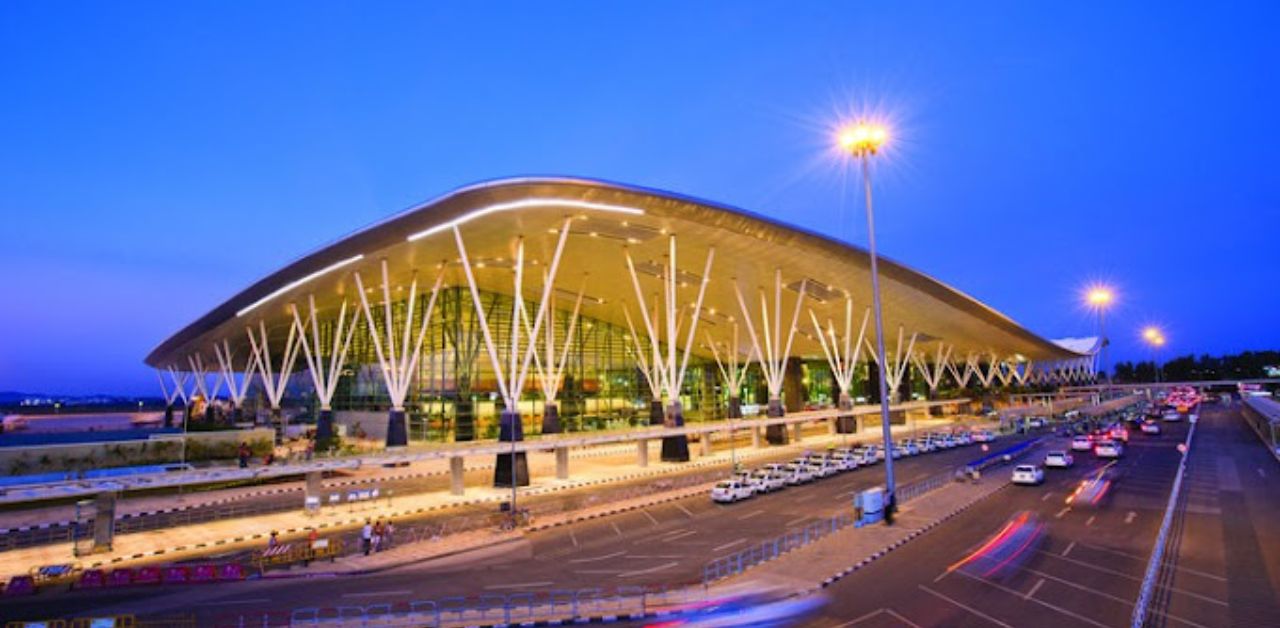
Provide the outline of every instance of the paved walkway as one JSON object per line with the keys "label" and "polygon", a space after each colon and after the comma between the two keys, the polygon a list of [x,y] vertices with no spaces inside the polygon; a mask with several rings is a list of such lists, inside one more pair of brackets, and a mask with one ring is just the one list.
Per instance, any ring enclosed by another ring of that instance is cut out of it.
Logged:
{"label": "paved walkway", "polygon": [[[303,537],[311,527],[319,529],[323,535],[360,526],[368,518],[394,518],[398,521],[413,516],[470,505],[496,503],[509,499],[509,491],[490,488],[468,488],[468,495],[460,497],[441,491],[399,496],[362,505],[327,508],[315,515],[291,511],[116,536],[113,551],[77,561],[87,568],[120,566],[183,559],[264,545],[270,531],[279,531],[283,539]],[[698,458],[696,445],[693,459],[688,463],[664,464],[651,452],[652,466],[639,468],[632,454],[630,463],[621,463],[603,457],[576,461],[572,469],[573,479],[556,481],[553,473],[534,473],[532,486],[521,490],[521,495],[539,495],[609,483],[728,465],[730,453],[724,450]],[[70,542],[0,552],[0,579],[26,573],[33,566],[75,562]],[[878,430],[866,430],[859,435],[807,435],[801,443],[780,447],[737,447],[735,454],[740,460],[774,457],[810,448],[819,448],[843,442],[875,441]],[[554,457],[530,455],[530,465],[537,469],[554,468]],[[918,430],[933,429],[950,421],[940,419],[931,421],[916,421],[912,427]],[[895,434],[910,432],[909,426],[894,426]],[[538,458],[553,460],[549,466]]]}

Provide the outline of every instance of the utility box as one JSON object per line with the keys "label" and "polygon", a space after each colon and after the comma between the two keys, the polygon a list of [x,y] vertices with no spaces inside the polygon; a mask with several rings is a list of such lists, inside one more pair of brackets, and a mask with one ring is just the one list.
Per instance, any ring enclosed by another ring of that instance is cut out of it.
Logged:
{"label": "utility box", "polygon": [[886,498],[885,489],[881,487],[874,487],[855,494],[853,503],[857,519],[854,527],[860,527],[881,521],[884,517]]}

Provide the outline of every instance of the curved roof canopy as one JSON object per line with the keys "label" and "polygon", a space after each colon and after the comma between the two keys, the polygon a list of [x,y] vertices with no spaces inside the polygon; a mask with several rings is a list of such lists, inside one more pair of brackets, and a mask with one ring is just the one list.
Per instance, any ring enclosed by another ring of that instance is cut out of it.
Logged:
{"label": "curved roof canopy", "polygon": [[[733,286],[736,280],[759,327],[759,290],[765,290],[773,308],[775,270],[782,270],[784,326],[789,321],[800,281],[806,281],[806,302],[824,326],[830,318],[839,334],[844,325],[846,297],[854,300],[855,330],[870,299],[869,256],[862,248],[731,207],[661,191],[594,180],[566,178],[516,178],[488,182],[459,189],[320,248],[261,279],[161,343],[144,360],[153,367],[185,364],[188,355],[208,352],[225,340],[242,356],[248,352],[245,326],[263,321],[274,335],[285,335],[292,320],[289,303],[304,303],[312,293],[322,312],[337,307],[343,298],[356,302],[353,273],[359,271],[368,285],[380,285],[380,260],[387,259],[392,285],[407,285],[416,271],[428,285],[441,267],[446,268],[445,285],[466,285],[451,227],[457,225],[463,235],[480,289],[509,294],[512,286],[511,262],[518,236],[525,237],[527,299],[539,299],[540,279],[535,265],[549,263],[564,219],[574,217],[555,283],[562,295],[574,295],[586,279],[583,315],[625,326],[623,305],[636,302],[623,251],[630,250],[645,291],[660,290],[655,270],[665,263],[671,233],[676,236],[678,272],[691,294],[680,298],[693,302],[709,246],[716,249],[694,353],[703,353],[704,331],[719,342],[730,339],[730,317],[741,314]],[[888,259],[879,259],[888,351],[892,354],[900,325],[908,336],[918,332],[916,350],[932,352],[939,342],[953,345],[956,358],[974,352],[1002,359],[1044,361],[1081,357],[1079,349],[1056,344],[1029,331],[997,311],[931,277]],[[791,355],[823,356],[807,312],[802,312]]]}

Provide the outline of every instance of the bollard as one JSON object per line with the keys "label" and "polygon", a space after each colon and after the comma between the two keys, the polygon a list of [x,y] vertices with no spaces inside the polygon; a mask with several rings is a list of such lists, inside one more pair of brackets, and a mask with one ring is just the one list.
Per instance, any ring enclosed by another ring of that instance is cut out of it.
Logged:
{"label": "bollard", "polygon": [[463,457],[459,456],[450,456],[450,488],[451,494],[460,496],[464,494],[465,490],[464,483],[464,476],[465,470]]}
{"label": "bollard", "polygon": [[567,480],[569,477],[569,451],[567,447],[555,447],[556,469],[556,478],[562,480]]}
{"label": "bollard", "polygon": [[638,441],[637,452],[638,457],[637,462],[638,466],[643,468],[648,466],[649,450],[648,441],[643,439]]}

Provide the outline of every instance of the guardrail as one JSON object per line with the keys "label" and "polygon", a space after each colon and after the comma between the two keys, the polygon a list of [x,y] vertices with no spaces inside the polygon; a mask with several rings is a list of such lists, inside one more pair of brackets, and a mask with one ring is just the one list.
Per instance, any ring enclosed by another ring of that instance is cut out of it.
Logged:
{"label": "guardrail", "polygon": [[1151,556],[1149,560],[1131,618],[1131,628],[1142,628],[1146,622],[1147,610],[1150,604],[1155,584],[1163,563],[1164,553],[1176,508],[1181,496],[1181,486],[1189,458],[1192,441],[1195,432],[1196,424],[1192,423],[1188,432],[1178,469],[1162,521]]}

